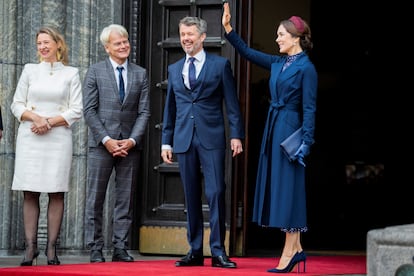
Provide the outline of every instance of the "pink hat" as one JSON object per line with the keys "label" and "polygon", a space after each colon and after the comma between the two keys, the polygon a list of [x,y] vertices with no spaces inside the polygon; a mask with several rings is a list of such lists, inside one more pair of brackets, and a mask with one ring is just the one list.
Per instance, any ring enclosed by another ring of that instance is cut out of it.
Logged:
{"label": "pink hat", "polygon": [[298,16],[292,16],[289,18],[289,22],[290,20],[294,25],[297,30],[302,33],[304,30],[304,22],[302,18]]}

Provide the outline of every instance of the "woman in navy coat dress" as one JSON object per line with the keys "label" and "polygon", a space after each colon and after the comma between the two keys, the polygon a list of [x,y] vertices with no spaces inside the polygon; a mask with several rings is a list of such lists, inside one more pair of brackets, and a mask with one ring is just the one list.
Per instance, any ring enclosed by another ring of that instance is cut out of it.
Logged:
{"label": "woman in navy coat dress", "polygon": [[[268,272],[281,273],[288,273],[296,266],[303,262],[305,268],[306,256],[300,243],[300,234],[307,231],[305,177],[305,158],[309,153],[310,147],[314,142],[315,119],[317,88],[317,73],[306,52],[312,48],[311,33],[308,25],[302,18],[295,16],[281,22],[278,28],[276,43],[278,43],[281,55],[270,55],[250,48],[232,29],[230,22],[229,4],[225,2],[222,23],[226,32],[225,36],[240,55],[255,64],[271,71],[269,84],[271,99],[267,120],[265,125],[257,173],[253,215],[253,221],[262,226],[279,228],[286,233],[284,246],[279,263],[276,267],[268,270]],[[302,144],[296,153],[297,159],[292,162],[285,156],[280,147],[281,142],[300,127],[304,128]]]}

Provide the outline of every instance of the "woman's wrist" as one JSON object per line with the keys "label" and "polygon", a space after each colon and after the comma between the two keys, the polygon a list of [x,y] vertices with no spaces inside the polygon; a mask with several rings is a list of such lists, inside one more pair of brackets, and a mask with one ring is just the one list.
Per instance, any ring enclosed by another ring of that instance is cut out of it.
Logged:
{"label": "woman's wrist", "polygon": [[52,124],[50,122],[48,118],[46,118],[46,121],[48,129],[51,129],[52,128]]}
{"label": "woman's wrist", "polygon": [[231,32],[232,31],[232,27],[229,23],[228,25],[224,26],[224,28],[227,34]]}

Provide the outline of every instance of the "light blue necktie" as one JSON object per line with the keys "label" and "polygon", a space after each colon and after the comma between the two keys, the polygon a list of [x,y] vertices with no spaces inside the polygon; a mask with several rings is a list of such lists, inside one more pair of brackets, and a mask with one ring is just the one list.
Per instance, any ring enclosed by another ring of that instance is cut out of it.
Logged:
{"label": "light blue necktie", "polygon": [[195,58],[194,57],[190,57],[189,59],[190,61],[189,68],[189,72],[188,77],[189,75],[189,81],[190,87],[192,90],[195,86],[196,82],[196,69],[194,63]]}
{"label": "light blue necktie", "polygon": [[124,81],[122,75],[122,70],[125,69],[121,66],[118,66],[117,69],[119,73],[118,75],[119,79],[119,93],[121,104],[124,100],[125,94]]}

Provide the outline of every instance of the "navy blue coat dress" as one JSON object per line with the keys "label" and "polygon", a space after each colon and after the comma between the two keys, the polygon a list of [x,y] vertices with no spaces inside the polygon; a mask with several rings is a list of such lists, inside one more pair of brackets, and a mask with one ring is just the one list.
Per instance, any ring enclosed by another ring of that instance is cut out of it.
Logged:
{"label": "navy blue coat dress", "polygon": [[305,52],[302,52],[292,64],[282,72],[287,56],[271,55],[249,48],[245,42],[233,31],[225,36],[240,55],[251,62],[270,71],[269,87],[271,98],[267,119],[264,130],[258,166],[253,214],[252,220],[259,225],[289,229],[294,228],[307,228],[305,178],[305,168],[296,161],[290,162],[281,150],[280,143],[301,126],[303,127],[303,142],[311,146],[314,142],[315,117],[317,89],[317,74],[314,66]]}

